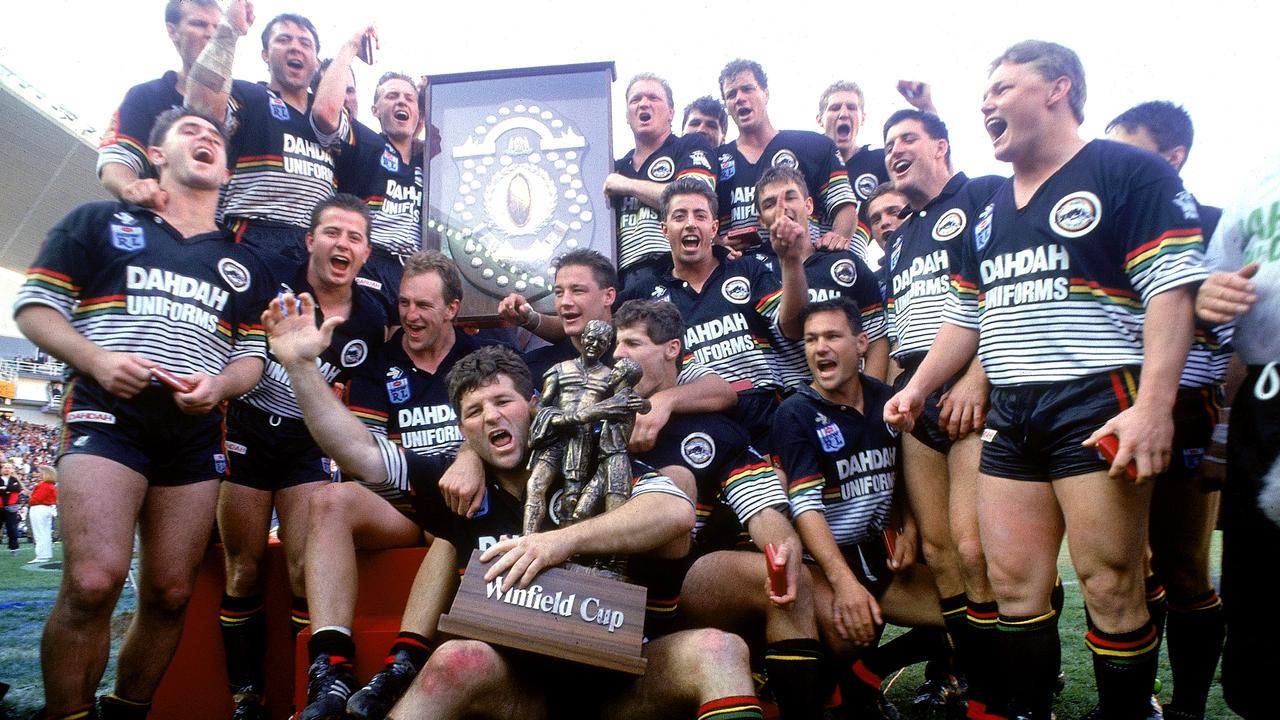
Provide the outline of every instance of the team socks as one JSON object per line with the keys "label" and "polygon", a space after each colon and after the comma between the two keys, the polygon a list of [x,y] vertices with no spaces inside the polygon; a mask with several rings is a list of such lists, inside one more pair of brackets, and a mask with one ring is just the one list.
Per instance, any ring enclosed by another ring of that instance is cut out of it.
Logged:
{"label": "team socks", "polygon": [[99,704],[99,717],[103,720],[145,720],[151,708],[151,701],[142,702],[129,700],[121,697],[114,693],[101,697]]}
{"label": "team socks", "polygon": [[236,597],[224,593],[219,614],[219,619],[224,646],[228,686],[236,702],[251,699],[260,699],[263,691],[263,669],[265,646],[265,616],[262,596]]}
{"label": "team socks", "polygon": [[432,647],[426,638],[418,634],[406,631],[400,631],[395,641],[391,647],[385,662],[389,665],[394,663],[399,653],[404,653],[417,670],[422,670],[432,651]]}
{"label": "team socks", "polygon": [[707,702],[701,705],[698,710],[697,720],[763,720],[763,714],[757,698],[750,696],[730,696]]}
{"label": "team socks", "polygon": [[1100,707],[1104,717],[1129,718],[1146,717],[1156,675],[1160,637],[1154,624],[1149,621],[1137,629],[1121,633],[1108,633],[1094,627],[1086,634],[1086,645],[1092,653]]}
{"label": "team socks", "polygon": [[[825,653],[822,644],[816,639],[797,638],[772,642],[765,650],[764,665],[781,717],[788,720],[821,717],[825,703],[827,686],[824,680]],[[730,714],[722,717],[755,717]]]}
{"label": "team socks", "polygon": [[975,720],[983,720],[1003,708],[1002,679],[1000,675],[1000,637],[997,630],[999,614],[996,601],[978,602],[970,601],[966,612],[967,634],[969,645],[967,665],[962,665],[969,687],[969,717]]}
{"label": "team socks", "polygon": [[1155,575],[1150,575],[1145,579],[1144,588],[1146,605],[1150,618],[1156,629],[1157,636],[1163,635],[1168,607],[1166,591],[1164,587]]}
{"label": "team socks", "polygon": [[1060,652],[1060,642],[1057,626],[1057,613],[1052,610],[1042,615],[1026,617],[1000,615],[997,625],[999,641],[1004,661],[1004,678],[1008,696],[1008,714],[1012,716],[1023,715],[1034,720],[1046,720],[1050,718]]}
{"label": "team socks", "polygon": [[355,644],[353,638],[348,632],[332,627],[324,627],[314,633],[308,642],[308,650],[309,658],[312,662],[321,654],[329,655],[331,665],[350,664],[355,654]]}
{"label": "team socks", "polygon": [[293,634],[296,640],[297,635],[310,626],[309,606],[305,597],[296,596],[292,596],[290,620]]}
{"label": "team socks", "polygon": [[1222,652],[1225,631],[1222,602],[1213,589],[1184,603],[1170,602],[1166,628],[1169,662],[1173,678],[1173,693],[1170,705],[1180,711],[1198,717],[1203,717],[1208,692],[1213,680],[1215,669]]}

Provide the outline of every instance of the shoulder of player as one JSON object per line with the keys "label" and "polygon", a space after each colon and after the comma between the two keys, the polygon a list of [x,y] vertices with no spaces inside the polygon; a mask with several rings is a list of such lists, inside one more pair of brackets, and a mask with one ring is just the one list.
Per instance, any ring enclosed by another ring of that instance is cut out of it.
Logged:
{"label": "shoulder of player", "polygon": [[353,283],[352,311],[351,316],[344,324],[367,329],[362,335],[376,335],[385,336],[385,328],[392,323],[393,319],[389,317],[386,305],[382,295],[379,291],[358,283]]}
{"label": "shoulder of player", "polygon": [[126,92],[121,107],[136,107],[144,104],[159,103],[166,107],[172,105],[175,96],[180,103],[182,99],[176,88],[177,76],[176,71],[171,70],[165,72],[162,76],[130,87]]}
{"label": "shoulder of player", "polygon": [[774,142],[784,146],[797,152],[804,152],[809,151],[825,153],[829,150],[834,152],[836,146],[830,138],[823,134],[817,132],[805,130],[781,130],[775,138]]}
{"label": "shoulder of player", "polygon": [[1169,178],[1178,179],[1177,173],[1169,163],[1153,153],[1134,146],[1105,139],[1096,139],[1089,142],[1081,151],[1082,159],[1086,160],[1088,168],[1102,177],[1110,179],[1118,176],[1126,181],[1148,182]]}

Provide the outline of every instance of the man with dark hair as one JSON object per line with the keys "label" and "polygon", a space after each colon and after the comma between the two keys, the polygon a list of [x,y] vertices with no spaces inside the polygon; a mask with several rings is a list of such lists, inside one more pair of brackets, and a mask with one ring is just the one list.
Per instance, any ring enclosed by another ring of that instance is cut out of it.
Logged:
{"label": "man with dark hair", "polygon": [[716,193],[699,180],[683,179],[671,183],[662,194],[663,231],[671,248],[672,266],[665,274],[625,290],[619,298],[666,300],[675,303],[687,325],[684,338],[684,360],[704,364],[730,383],[737,393],[738,420],[751,432],[753,441],[765,434],[782,384],[775,348],[781,338],[799,335],[796,318],[807,300],[807,286],[802,263],[798,260],[799,246],[810,242],[807,227],[781,214],[769,230],[780,234],[772,241],[780,263],[782,281],[756,258],[750,256],[729,260],[724,248],[712,246],[718,229]]}
{"label": "man with dark hair", "polygon": [[[415,136],[420,119],[417,88],[410,76],[388,71],[383,74],[375,87],[372,111],[382,128],[380,134],[353,120],[356,115],[348,109],[354,131],[343,138],[336,164],[337,190],[351,193],[366,200],[372,220],[370,235],[373,251],[363,270],[360,282],[381,291],[390,307],[396,305],[404,261],[421,248],[423,181],[422,175],[423,145]],[[337,126],[339,120],[342,79],[349,75],[352,60],[370,37],[367,29],[352,35],[338,51],[331,66],[334,72],[321,75],[312,110],[321,130]]]}
{"label": "man with dark hair", "polygon": [[880,266],[887,264],[888,249],[887,244],[891,236],[901,224],[903,211],[909,207],[909,200],[893,186],[892,182],[882,182],[868,195],[863,205],[866,214],[870,237],[879,247],[882,253]]}
{"label": "man with dark hair", "polygon": [[[809,303],[840,297],[848,297],[856,303],[861,314],[862,325],[871,344],[864,354],[866,361],[865,373],[883,381],[888,371],[889,347],[884,307],[875,275],[863,260],[849,250],[822,251],[807,243],[802,243],[798,249],[808,286]],[[765,171],[756,185],[755,197],[761,222],[770,227],[781,214],[798,223],[808,223],[814,205],[807,192],[803,174],[794,168],[775,165]],[[802,346],[799,342],[786,341],[778,349],[786,387],[810,381]],[[760,257],[768,265],[768,257]]]}
{"label": "man with dark hair", "polygon": [[[871,239],[865,208],[871,192],[878,185],[889,180],[883,149],[872,149],[866,144],[859,146],[857,142],[859,132],[865,121],[865,98],[862,90],[856,82],[840,80],[827,87],[820,96],[816,120],[825,135],[834,142],[841,160],[844,164],[858,208],[858,232],[864,244]],[[925,112],[936,112],[933,107],[930,86],[926,83],[905,80],[898,83],[897,90],[913,107]]]}
{"label": "man with dark hair", "polygon": [[[913,546],[909,532],[902,532],[902,543],[890,544],[883,537],[888,533],[898,534],[907,522],[895,476],[898,471],[898,434],[883,422],[882,411],[892,389],[857,370],[868,344],[857,305],[847,297],[838,297],[812,303],[803,310],[804,352],[813,380],[783,401],[774,418],[770,441],[787,478],[792,516],[812,564],[816,612],[828,648],[844,662],[837,673],[846,714],[850,717],[893,718],[881,693],[880,680],[897,667],[933,657],[944,642],[937,628],[943,624],[930,571],[913,564]],[[895,640],[893,653],[874,651],[885,621],[916,628]]]}
{"label": "man with dark hair", "polygon": [[177,646],[188,599],[211,532],[219,479],[226,471],[219,404],[252,388],[261,376],[266,349],[258,317],[271,287],[264,267],[214,222],[219,190],[226,177],[226,137],[215,120],[191,110],[175,109],[157,117],[147,152],[167,202],[157,211],[115,201],[84,204],[52,229],[15,301],[15,319],[22,332],[44,351],[72,367],[63,421],[65,429],[58,468],[62,483],[60,509],[65,560],[62,587],[45,626],[41,650],[47,718],[99,718],[93,698],[107,660],[112,611],[130,569],[135,527],[139,527],[143,560],[137,581],[138,607],[121,648],[115,690],[102,701],[101,718],[142,718]]}
{"label": "man with dark hair", "polygon": [[[1149,540],[1151,550],[1146,587],[1148,607],[1159,631],[1163,629],[1167,611],[1168,652],[1174,687],[1172,701],[1164,707],[1165,717],[1180,720],[1202,718],[1224,637],[1223,606],[1213,586],[1210,567],[1210,543],[1218,518],[1220,472],[1224,459],[1209,451],[1223,401],[1223,386],[1232,354],[1230,326],[1197,325],[1174,405],[1175,431],[1169,470],[1154,481]],[[1158,154],[1180,173],[1193,139],[1192,121],[1184,109],[1166,101],[1151,101],[1132,107],[1107,124],[1109,138]],[[1212,237],[1223,210],[1196,202],[1205,238]]]}
{"label": "man with dark hair", "polygon": [[808,194],[821,206],[814,215],[817,240],[826,248],[849,249],[865,259],[864,243],[851,244],[857,226],[857,210],[846,172],[831,140],[815,132],[774,129],[767,112],[769,96],[766,74],[758,63],[740,59],[729,62],[721,72],[719,82],[723,99],[739,131],[738,139],[719,147],[718,218],[724,243],[737,250],[771,252],[767,227],[760,226],[753,194],[756,182],[765,169],[780,164],[799,169],[805,175]]}
{"label": "man with dark hair", "polygon": [[160,113],[183,104],[187,78],[196,59],[203,50],[219,21],[221,13],[216,0],[168,0],[164,12],[166,29],[182,62],[181,71],[169,71],[158,79],[137,85],[130,89],[114,115],[99,145],[97,171],[101,183],[108,192],[126,202],[154,208],[163,208],[164,197],[160,195],[155,169],[147,158],[147,144],[153,124]]}
{"label": "man with dark hair", "polygon": [[[407,260],[399,295],[399,328],[352,379],[348,391],[349,410],[373,433],[416,455],[433,458],[450,457],[462,442],[456,414],[448,396],[445,375],[460,360],[481,345],[474,338],[451,325],[462,300],[461,278],[453,262],[437,251],[420,251]],[[356,686],[350,670],[355,645],[351,635],[357,591],[351,580],[356,577],[356,550],[411,546],[423,542],[423,531],[410,493],[375,485],[381,496],[360,482],[328,484],[312,494],[304,566],[312,636],[308,646],[311,665],[308,703],[299,720],[311,720],[341,712]],[[399,637],[392,655],[404,648],[420,647],[424,641],[418,636]],[[345,475],[352,470],[338,460]],[[320,657],[341,659],[318,663]]]}
{"label": "man with dark hair", "polygon": [[[343,466],[367,484],[419,489],[415,500],[436,539],[416,580],[412,603],[424,608],[421,618],[432,632],[472,549],[482,549],[489,582],[501,578],[502,588],[525,587],[545,568],[561,564],[574,554],[636,556],[633,569],[650,561],[645,552],[673,559],[685,547],[695,514],[687,493],[666,477],[637,469],[631,499],[615,510],[569,526],[510,538],[521,530],[526,485],[532,382],[519,358],[504,348],[484,348],[463,359],[449,373],[449,387],[469,447],[482,458],[490,500],[486,513],[470,519],[450,514],[430,485],[441,476],[441,461],[408,453],[376,435],[360,432],[360,424],[327,392],[311,358],[325,343],[326,328],[317,330],[312,321],[283,317],[275,302],[267,323],[276,352],[291,358],[285,362],[314,436]],[[397,717],[460,717],[471,714],[504,716],[519,712],[546,712],[553,716],[583,702],[583,693],[630,718],[697,709],[700,717],[760,717],[752,692],[746,647],[740,639],[710,629],[659,635],[651,631],[645,647],[648,671],[636,680],[616,676],[587,685],[563,682],[564,667],[553,661],[516,656],[480,641],[450,640],[430,654],[417,682],[391,712]],[[328,664],[333,658],[323,654],[316,662]],[[672,561],[656,561],[655,567],[667,568]],[[311,299],[302,297],[304,314]]]}
{"label": "man with dark hair", "polygon": [[682,133],[686,135],[694,133],[700,133],[707,138],[713,148],[718,148],[723,142],[728,123],[728,116],[723,104],[712,96],[703,96],[697,98],[684,108],[682,122]]}
{"label": "man with dark hair", "polygon": [[[259,570],[274,506],[279,518],[279,538],[283,542],[293,602],[294,633],[305,627],[306,595],[302,570],[310,495],[332,480],[335,468],[308,433],[284,369],[270,352],[263,378],[249,393],[231,402],[227,409],[226,438],[230,471],[220,490],[217,519],[226,556],[226,583],[220,613],[229,684],[236,705],[235,720],[263,718],[263,654],[265,646],[265,616]],[[327,384],[344,383],[371,360],[384,339],[389,320],[381,299],[375,292],[355,284],[355,278],[369,253],[369,214],[362,200],[350,194],[338,194],[316,205],[306,241],[310,259],[282,289],[313,294],[320,317],[345,317],[318,360]]]}
{"label": "man with dark hair", "polygon": [[[1145,152],[1107,141],[1086,142],[1079,136],[1085,93],[1083,69],[1075,52],[1054,43],[1026,40],[993,61],[982,108],[997,160],[1011,162],[1014,172],[956,240],[963,243],[961,265],[954,270],[944,322],[914,378],[886,406],[886,419],[909,430],[931,393],[967,366],[976,350],[992,386],[984,429],[977,493],[983,546],[1000,613],[997,625],[1011,716],[1050,717],[1059,643],[1051,595],[1063,532],[1071,538],[1072,557],[1090,615],[1088,635],[1103,717],[1147,717],[1157,663],[1158,635],[1144,603],[1143,568],[1151,478],[1166,469],[1173,432],[1172,406],[1192,335],[1190,286],[1204,278],[1198,214],[1172,168]],[[1116,440],[1114,462],[1102,461],[1095,447]]]}
{"label": "man with dark hair", "polygon": [[[253,21],[252,6],[245,0],[231,0],[212,37],[188,74],[185,103],[226,121],[233,139],[231,155],[235,160],[220,210],[222,220],[232,228],[239,240],[259,251],[268,264],[288,278],[305,257],[304,241],[311,207],[335,193],[334,158],[328,147],[351,133],[347,116],[341,113],[327,122],[313,115],[310,84],[318,69],[319,40],[313,24],[301,15],[283,14],[266,23],[262,33],[262,57],[270,72],[269,83],[232,85],[230,72],[238,39],[249,31]],[[341,87],[336,107],[341,107]]]}
{"label": "man with dark hair", "polygon": [[[976,357],[965,371],[952,378],[926,401],[924,411],[912,430],[902,438],[902,465],[907,501],[919,529],[923,557],[935,579],[947,628],[956,649],[957,665],[968,679],[972,706],[985,708],[997,706],[999,677],[994,671],[999,655],[989,618],[996,613],[995,597],[989,583],[977,524],[976,487],[981,446],[977,433],[987,406],[988,384]],[[900,370],[892,384],[898,389],[906,387],[937,336],[949,292],[951,274],[959,265],[962,233],[1003,180],[995,175],[971,179],[952,168],[948,129],[936,115],[908,108],[893,113],[884,126],[886,163],[896,189],[915,211],[901,223],[888,249],[884,267],[894,359]]]}
{"label": "man with dark hair", "polygon": [[651,73],[642,73],[631,79],[626,91],[628,124],[633,132],[635,148],[616,161],[614,171],[606,177],[604,191],[610,197],[617,211],[618,270],[621,289],[643,277],[657,274],[668,256],[668,249],[661,230],[656,206],[663,188],[668,182],[685,177],[698,178],[714,188],[715,176],[711,165],[714,149],[700,133],[694,133],[679,137],[670,132],[674,111],[672,94],[668,82]]}

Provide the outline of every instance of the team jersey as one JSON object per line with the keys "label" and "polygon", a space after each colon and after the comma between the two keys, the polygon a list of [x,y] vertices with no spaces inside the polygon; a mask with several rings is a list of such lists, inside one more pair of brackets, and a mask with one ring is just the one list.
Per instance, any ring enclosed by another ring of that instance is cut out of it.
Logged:
{"label": "team jersey", "polygon": [[846,170],[858,208],[858,218],[857,233],[863,246],[871,242],[871,235],[865,205],[867,199],[877,186],[890,180],[885,163],[885,152],[883,148],[871,149],[867,144],[857,149],[845,164]]}
{"label": "team jersey", "polygon": [[353,377],[349,390],[349,408],[376,435],[386,436],[399,445],[417,454],[431,456],[454,453],[462,441],[456,413],[449,400],[445,376],[458,360],[480,347],[480,343],[464,332],[454,329],[455,343],[433,374],[418,368],[402,347],[403,332],[402,328],[382,345],[375,362],[366,365],[366,369]]}
{"label": "team jersey", "polygon": [[[567,336],[559,341],[526,352],[523,357],[530,370],[531,377],[539,383],[549,369],[562,362],[577,359],[581,354],[573,344],[571,339]],[[716,374],[711,369],[697,362],[682,363],[677,380],[677,384],[685,384],[706,376]],[[612,348],[599,360],[602,364],[612,367],[614,362]]]}
{"label": "team jersey", "polygon": [[[695,477],[697,490],[694,538],[697,555],[732,546],[742,528],[760,511],[772,507],[785,513],[789,510],[787,497],[769,459],[761,455],[751,446],[746,430],[721,412],[700,414],[673,414],[659,433],[652,450],[638,455],[637,459],[651,467],[683,466]],[[736,521],[730,524],[714,522],[714,511],[723,507],[730,509]]]}
{"label": "team jersey", "polygon": [[[716,180],[711,164],[714,152],[706,138],[698,132],[680,137],[670,133],[661,146],[650,155],[638,169],[634,166],[635,149],[615,162],[615,171],[627,178],[666,183],[685,177],[691,177],[702,180],[714,189]],[[649,255],[670,253],[670,245],[662,232],[658,209],[644,204],[634,196],[612,198],[616,210],[617,224],[618,252],[617,268],[621,270],[630,266]]]}
{"label": "team jersey", "polygon": [[618,297],[618,304],[630,299],[670,301],[677,306],[685,323],[683,363],[696,362],[706,366],[732,384],[737,392],[753,389],[781,389],[781,383],[775,350],[776,343],[782,336],[776,324],[782,291],[777,277],[755,258],[746,256],[726,261],[722,248],[712,248],[720,261],[699,293],[683,280],[675,278],[671,271],[626,289]]}
{"label": "team jersey", "polygon": [[[719,180],[717,187],[721,232],[748,227],[757,227],[764,247],[768,248],[768,233],[766,228],[760,227],[755,199],[755,185],[765,170],[776,165],[785,165],[799,169],[805,175],[808,193],[813,199],[815,207],[811,235],[815,238],[830,230],[835,213],[844,205],[856,203],[844,165],[833,142],[824,135],[811,131],[782,130],[767,144],[757,163],[751,163],[739,152],[736,140],[719,147]],[[851,249],[865,258],[865,248],[856,243]]]}
{"label": "team jersey", "polygon": [[411,157],[403,158],[389,139],[356,121],[351,142],[343,144],[335,163],[338,191],[352,194],[364,200],[371,216],[370,237],[372,246],[396,255],[409,255],[421,249],[421,218],[423,198],[423,177],[422,173],[423,145],[415,139],[411,147]]}
{"label": "team jersey", "polygon": [[958,172],[948,181],[939,195],[906,219],[890,239],[888,257],[885,263],[887,317],[894,349],[891,354],[900,364],[912,355],[927,353],[943,321],[953,269],[959,267],[962,236],[976,214],[987,202],[1004,179],[996,176],[987,176],[971,179]]}
{"label": "team jersey", "polygon": [[1248,311],[1236,318],[1232,344],[1245,364],[1262,366],[1280,359],[1280,306],[1280,227],[1275,219],[1280,217],[1280,175],[1274,158],[1268,158],[1263,172],[1253,175],[1261,179],[1250,186],[1234,204],[1226,209],[1217,228],[1208,245],[1206,264],[1211,271],[1234,272],[1251,263],[1259,263],[1257,274],[1251,279],[1256,288],[1257,300]]}
{"label": "team jersey", "polygon": [[113,201],[84,204],[71,212],[51,230],[16,297],[14,313],[31,304],[45,305],[60,311],[82,336],[107,351],[136,353],[179,375],[200,373],[218,375],[229,362],[246,357],[266,358],[266,342],[260,319],[271,290],[265,270],[254,253],[234,243],[230,234],[222,230],[186,238],[152,210]]}
{"label": "team jersey", "polygon": [[[847,296],[858,305],[863,330],[871,342],[886,337],[888,332],[883,303],[875,273],[857,255],[847,251],[816,251],[805,260],[804,266],[808,289],[808,302],[813,303]],[[783,384],[788,387],[809,382],[811,378],[805,357],[803,342],[780,338],[778,351]]]}
{"label": "team jersey", "polygon": [[329,147],[341,139],[352,142],[350,124],[345,111],[340,114],[339,128],[330,135],[320,135],[313,127],[309,107],[304,111],[293,108],[264,84],[241,83],[233,87],[229,102],[227,126],[233,132],[228,156],[235,158],[231,177],[222,196],[221,216],[227,219],[264,221],[303,228],[309,228],[311,212],[317,203],[333,195],[336,186],[333,154]]}
{"label": "team jersey", "polygon": [[[330,344],[315,360],[327,384],[346,381],[356,372],[372,361],[376,349],[382,344],[389,321],[381,296],[375,291],[354,283],[351,308],[345,321],[334,329]],[[266,366],[262,378],[256,386],[238,400],[275,416],[299,419],[303,417],[285,368],[276,361],[274,355],[268,351]],[[306,277],[306,268],[302,267],[292,282],[281,285],[280,290],[296,294],[306,292],[315,294]],[[323,314],[318,304],[315,310],[317,324],[323,322]]]}
{"label": "team jersey", "polygon": [[884,422],[882,409],[893,393],[889,386],[862,375],[863,411],[829,402],[808,386],[803,386],[781,404],[774,418],[771,441],[789,481],[788,489],[793,518],[810,511],[822,511],[837,544],[843,546],[870,541],[888,525],[898,467],[897,460],[900,441],[897,433]]}
{"label": "team jersey", "polygon": [[979,356],[992,385],[1059,382],[1143,363],[1144,307],[1155,295],[1205,278],[1199,219],[1194,201],[1170,166],[1147,152],[1106,140],[1093,140],[1046,180],[1024,208],[1016,208],[1012,179],[1006,181],[965,231],[961,266],[955,274],[944,316],[946,322],[980,331]]}
{"label": "team jersey", "polygon": [[[1233,325],[1229,324],[1206,328],[1197,322],[1192,343],[1180,381],[1180,387],[1197,388],[1224,382],[1233,351],[1231,344]],[[1202,238],[1212,238],[1222,214],[1222,208],[1201,205],[1197,201],[1197,207],[1201,220]]]}

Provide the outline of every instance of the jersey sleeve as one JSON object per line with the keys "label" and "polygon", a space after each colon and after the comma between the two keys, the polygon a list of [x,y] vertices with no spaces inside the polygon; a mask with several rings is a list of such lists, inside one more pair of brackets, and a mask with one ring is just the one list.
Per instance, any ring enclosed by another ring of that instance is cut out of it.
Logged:
{"label": "jersey sleeve", "polygon": [[265,329],[261,322],[261,314],[265,310],[273,295],[273,287],[272,278],[265,265],[260,262],[254,264],[251,287],[256,292],[243,300],[238,310],[233,333],[233,346],[227,362],[247,357],[257,357],[265,362],[268,355]]}
{"label": "jersey sleeve", "polygon": [[755,312],[770,323],[776,326],[782,295],[782,286],[778,276],[768,270],[764,264],[754,260],[751,264],[751,271],[750,282]]}
{"label": "jersey sleeve", "polygon": [[807,511],[823,511],[822,493],[824,478],[817,457],[817,449],[812,446],[804,434],[805,428],[813,424],[804,422],[798,401],[787,401],[780,406],[774,417],[770,441],[788,479],[787,492],[793,518]]}
{"label": "jersey sleeve", "polygon": [[650,493],[657,493],[675,496],[684,500],[694,507],[694,501],[669,478],[651,469],[642,467],[637,464],[633,463],[633,483],[631,491],[632,497]]}
{"label": "jersey sleeve", "polygon": [[92,275],[96,256],[94,239],[92,235],[94,226],[92,206],[83,206],[72,211],[50,230],[33,264],[28,268],[24,284],[19,288],[14,305],[14,313],[29,305],[44,305],[55,309],[69,320],[80,299],[81,289]]}
{"label": "jersey sleeve", "polygon": [[380,483],[373,483],[357,478],[358,482],[397,507],[412,506],[416,511],[416,521],[429,532],[439,534],[452,525],[453,514],[444,502],[438,488],[438,483],[454,459],[453,455],[424,456],[405,450],[385,437],[374,435],[385,473],[385,480]]}
{"label": "jersey sleeve", "polygon": [[749,446],[730,463],[722,481],[721,494],[723,500],[734,512],[744,527],[753,516],[767,508],[789,509],[789,502],[780,480],[774,471],[771,460],[761,455],[753,448]]}
{"label": "jersey sleeve", "polygon": [[705,137],[698,133],[692,133],[681,138],[680,151],[676,159],[677,165],[675,179],[690,177],[704,182],[714,190],[716,186],[716,172],[713,168],[712,163],[715,157],[714,151]]}
{"label": "jersey sleeve", "polygon": [[1125,266],[1126,274],[1146,305],[1157,294],[1176,287],[1203,280],[1207,276],[1203,262],[1203,240],[1200,230],[1200,221],[1194,198],[1185,190],[1175,172],[1164,163],[1152,158],[1143,157],[1124,202],[1112,204],[1118,208],[1116,229],[1120,236],[1128,239]]}
{"label": "jersey sleeve", "polygon": [[323,133],[316,127],[314,115],[308,111],[308,121],[320,145],[325,148],[338,147],[354,147],[357,143],[357,136],[354,129],[354,124],[349,116],[348,112],[344,107],[339,114],[337,126],[332,133]]}
{"label": "jersey sleeve", "polygon": [[148,117],[143,108],[149,105],[144,98],[145,92],[144,85],[132,87],[126,94],[124,100],[113,115],[110,124],[99,145],[96,171],[100,175],[107,164],[119,164],[128,168],[140,178],[154,176],[153,169],[146,155],[147,140],[155,120],[154,116]]}
{"label": "jersey sleeve", "polygon": [[717,376],[716,372],[708,366],[695,360],[691,360],[684,363],[680,369],[677,378],[677,384],[682,385],[687,384],[707,376]]}

